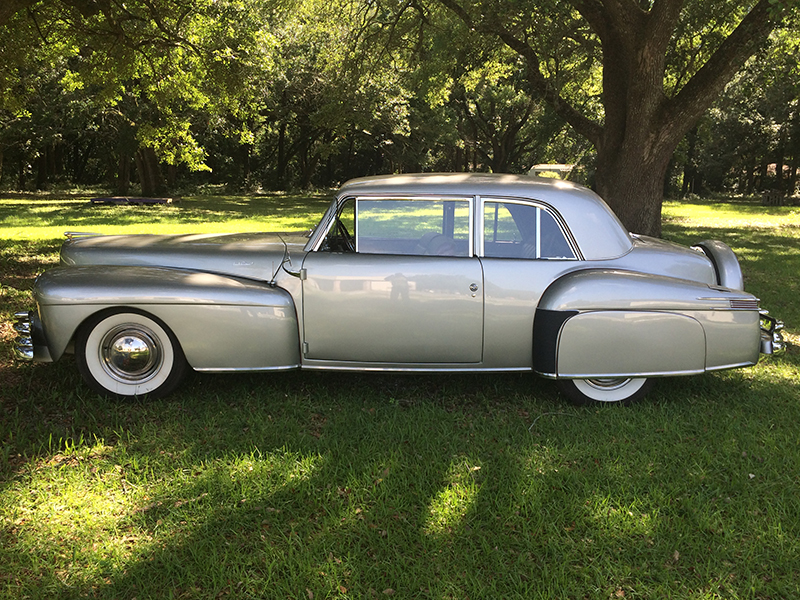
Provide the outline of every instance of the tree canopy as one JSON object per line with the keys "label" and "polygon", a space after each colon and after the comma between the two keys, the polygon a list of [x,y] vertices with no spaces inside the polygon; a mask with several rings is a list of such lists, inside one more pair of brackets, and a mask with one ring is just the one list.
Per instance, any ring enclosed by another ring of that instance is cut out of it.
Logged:
{"label": "tree canopy", "polygon": [[769,185],[791,192],[796,184],[798,100],[796,0],[568,0],[477,1],[441,0],[5,0],[0,9],[0,184],[6,187],[44,187],[60,181],[77,184],[104,183],[124,193],[135,183],[148,195],[203,182],[253,189],[335,185],[352,176],[400,171],[469,170],[524,172],[537,162],[582,163],[586,177],[633,231],[659,235],[663,189],[677,176],[684,191],[721,188],[749,191]]}

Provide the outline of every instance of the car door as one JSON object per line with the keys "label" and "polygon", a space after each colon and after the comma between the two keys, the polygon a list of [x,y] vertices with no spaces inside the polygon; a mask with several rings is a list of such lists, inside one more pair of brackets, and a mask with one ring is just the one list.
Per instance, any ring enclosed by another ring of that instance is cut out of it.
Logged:
{"label": "car door", "polygon": [[344,202],[319,250],[307,253],[303,265],[303,351],[305,360],[401,365],[479,363],[483,358],[483,280],[481,262],[473,256],[471,198],[352,198]]}
{"label": "car door", "polygon": [[481,199],[477,222],[482,235],[478,237],[476,254],[481,257],[486,291],[484,297],[484,368],[530,368],[532,364],[532,339],[535,310],[544,291],[554,280],[578,266],[578,251],[562,220],[552,208],[530,200],[485,197]]}

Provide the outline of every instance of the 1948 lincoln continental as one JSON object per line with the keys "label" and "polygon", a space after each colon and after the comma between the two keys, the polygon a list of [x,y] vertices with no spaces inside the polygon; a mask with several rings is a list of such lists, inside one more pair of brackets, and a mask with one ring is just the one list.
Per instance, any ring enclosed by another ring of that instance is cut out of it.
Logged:
{"label": "1948 lincoln continental", "polygon": [[591,191],[568,182],[525,176],[474,174],[421,174],[354,179],[343,186],[316,228],[308,235],[278,233],[174,236],[70,234],[61,251],[61,265],[40,275],[34,287],[36,310],[17,314],[17,357],[49,363],[72,351],[86,383],[102,395],[119,398],[162,396],[175,389],[187,371],[223,372],[307,369],[395,371],[531,371],[556,380],[564,393],[575,402],[629,402],[644,395],[657,377],[695,374],[756,364],[761,353],[772,354],[783,350],[782,324],[760,310],[758,298],[743,291],[742,273],[734,253],[720,241],[704,241],[691,248],[628,233],[607,205]]}

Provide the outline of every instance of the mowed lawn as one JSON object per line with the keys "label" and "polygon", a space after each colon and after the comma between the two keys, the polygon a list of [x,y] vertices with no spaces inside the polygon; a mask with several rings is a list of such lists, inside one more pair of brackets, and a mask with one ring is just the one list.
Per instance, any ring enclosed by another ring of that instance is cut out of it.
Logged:
{"label": "mowed lawn", "polygon": [[664,236],[683,244],[714,237],[732,245],[742,262],[747,288],[788,325],[789,352],[748,369],[662,381],[645,401],[630,407],[573,408],[558,395],[553,384],[529,374],[417,375],[299,372],[251,375],[195,375],[167,400],[120,403],[101,400],[84,386],[70,357],[51,365],[17,365],[11,360],[9,320],[15,311],[29,308],[32,277],[55,262],[63,231],[134,232],[191,232],[304,229],[313,225],[327,205],[326,198],[277,195],[252,197],[191,197],[176,205],[151,207],[89,207],[86,198],[43,196],[0,197],[0,521],[0,598],[286,598],[311,600],[325,598],[677,598],[800,598],[800,261],[800,208],[766,208],[742,201],[666,203]]}

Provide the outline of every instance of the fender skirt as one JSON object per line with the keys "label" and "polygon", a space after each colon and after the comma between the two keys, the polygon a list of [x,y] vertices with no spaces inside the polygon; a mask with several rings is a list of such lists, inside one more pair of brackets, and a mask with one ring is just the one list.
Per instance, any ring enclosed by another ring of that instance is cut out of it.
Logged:
{"label": "fender skirt", "polygon": [[756,298],[744,292],[675,278],[609,269],[594,269],[569,273],[556,281],[544,292],[534,319],[533,346],[533,369],[542,376],[554,378],[645,377],[695,374],[707,371],[751,365],[758,361],[760,344],[759,306]]}

